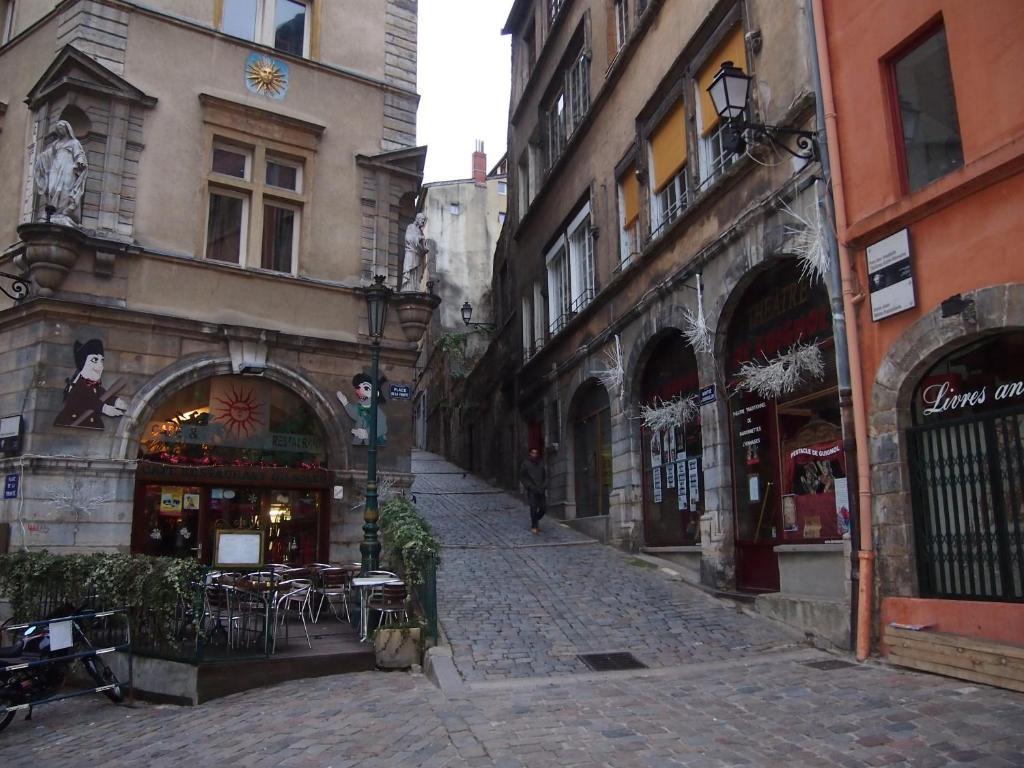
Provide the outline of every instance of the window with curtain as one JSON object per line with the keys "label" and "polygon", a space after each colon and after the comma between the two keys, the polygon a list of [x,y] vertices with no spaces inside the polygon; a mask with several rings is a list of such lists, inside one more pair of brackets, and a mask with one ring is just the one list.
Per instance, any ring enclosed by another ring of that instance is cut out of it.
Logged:
{"label": "window with curtain", "polygon": [[698,167],[701,187],[707,187],[735,161],[737,156],[723,147],[722,126],[707,89],[724,61],[730,61],[744,72],[749,72],[743,28],[737,23],[723,38],[699,69],[695,84],[695,105],[698,139]]}
{"label": "window with curtain", "polygon": [[686,170],[687,156],[686,127],[686,114],[683,99],[678,99],[660,120],[649,139],[650,187],[652,205],[651,214],[651,231],[655,234],[676,218],[689,202],[689,193]]}

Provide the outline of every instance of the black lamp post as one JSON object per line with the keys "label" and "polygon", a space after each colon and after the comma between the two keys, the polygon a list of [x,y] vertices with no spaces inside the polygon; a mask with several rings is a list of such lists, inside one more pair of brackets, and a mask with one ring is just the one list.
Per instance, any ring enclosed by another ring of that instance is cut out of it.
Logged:
{"label": "black lamp post", "polygon": [[368,332],[371,339],[371,390],[367,461],[367,478],[364,511],[363,540],[360,546],[362,573],[378,570],[381,546],[378,536],[377,456],[377,419],[379,380],[380,341],[383,336],[391,290],[385,284],[385,275],[375,275],[373,284],[364,289],[367,304]]}
{"label": "black lamp post", "polygon": [[[810,161],[819,158],[815,132],[750,122],[745,119],[753,79],[730,61],[725,61],[707,89],[719,117],[723,123],[723,148],[736,154],[743,154],[746,150],[745,132],[750,132],[755,140],[770,144],[797,158]],[[795,136],[796,150],[791,149],[777,139],[779,135]]]}
{"label": "black lamp post", "polygon": [[461,308],[461,315],[465,325],[468,327],[478,327],[488,331],[494,331],[497,327],[492,323],[471,322],[473,309],[469,301],[466,301]]}

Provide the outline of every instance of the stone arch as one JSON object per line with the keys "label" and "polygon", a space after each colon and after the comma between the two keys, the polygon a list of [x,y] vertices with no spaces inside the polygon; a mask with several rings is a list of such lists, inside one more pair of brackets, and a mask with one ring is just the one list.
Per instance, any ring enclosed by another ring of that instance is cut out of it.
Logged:
{"label": "stone arch", "polygon": [[631,349],[625,367],[625,374],[623,383],[625,403],[636,402],[640,378],[658,340],[667,333],[675,331],[680,333],[686,326],[686,308],[676,304],[662,304],[657,311],[644,319],[637,338],[631,343]]}
{"label": "stone arch", "polygon": [[940,307],[936,307],[904,331],[880,361],[872,388],[869,416],[869,449],[872,491],[872,527],[876,552],[876,589],[880,594],[910,596],[918,592],[909,470],[903,437],[911,423],[911,403],[915,387],[925,373],[941,359],[957,349],[997,333],[1024,329],[1024,284],[1004,284],[977,289],[961,294],[969,306],[959,315],[943,319]]}
{"label": "stone arch", "polygon": [[[230,356],[218,357],[191,357],[182,359],[155,375],[138,390],[129,403],[128,409],[119,422],[114,441],[114,458],[131,460],[136,458],[141,433],[149,417],[161,401],[175,392],[200,380],[219,375],[231,375],[233,371]],[[352,465],[348,445],[341,439],[343,432],[333,426],[342,422],[340,409],[303,373],[268,361],[263,374],[264,378],[288,388],[301,398],[312,409],[323,426],[327,445],[328,465],[333,469],[346,469]]]}

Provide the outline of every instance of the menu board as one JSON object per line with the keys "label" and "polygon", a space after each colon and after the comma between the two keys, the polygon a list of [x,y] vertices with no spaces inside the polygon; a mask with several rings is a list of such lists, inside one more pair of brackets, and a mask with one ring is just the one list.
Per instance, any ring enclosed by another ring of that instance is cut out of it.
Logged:
{"label": "menu board", "polygon": [[263,563],[264,541],[262,530],[229,530],[216,530],[215,548],[213,562],[214,566],[221,568],[234,567],[260,567]]}

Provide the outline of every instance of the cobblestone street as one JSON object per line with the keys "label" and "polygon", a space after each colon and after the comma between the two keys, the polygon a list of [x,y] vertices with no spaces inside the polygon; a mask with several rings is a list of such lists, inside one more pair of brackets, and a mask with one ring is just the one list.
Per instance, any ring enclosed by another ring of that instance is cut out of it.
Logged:
{"label": "cobblestone street", "polygon": [[[293,682],[226,698],[195,708],[146,705],[118,708],[95,696],[40,708],[29,723],[19,719],[0,735],[0,766],[204,766],[376,768],[395,766],[474,766],[526,768],[546,766],[656,767],[785,766],[1024,766],[1024,695],[873,664],[857,665],[807,647],[785,631],[708,596],[648,562],[599,545],[547,518],[538,538],[528,531],[528,516],[520,502],[428,454],[416,454],[416,499],[445,544],[439,587],[441,618],[458,678],[439,688],[419,673],[365,673]],[[630,672],[591,673],[575,656],[594,651],[630,651],[649,668]]]}

